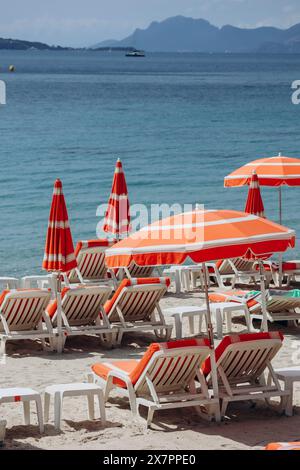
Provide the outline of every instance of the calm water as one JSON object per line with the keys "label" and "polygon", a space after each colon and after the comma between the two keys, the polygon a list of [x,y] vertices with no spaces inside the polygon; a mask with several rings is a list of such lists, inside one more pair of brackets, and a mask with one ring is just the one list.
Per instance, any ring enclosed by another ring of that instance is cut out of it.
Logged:
{"label": "calm water", "polygon": [[[237,167],[255,158],[281,153],[300,157],[300,106],[291,105],[291,81],[300,78],[300,56],[209,55],[187,54],[148,54],[145,59],[129,59],[120,54],[85,52],[16,52],[0,51],[0,78],[7,82],[7,105],[0,108],[1,163],[0,190],[0,275],[21,275],[40,271],[53,182],[57,176],[63,180],[74,240],[94,238],[97,223],[96,210],[98,204],[106,202],[109,196],[115,160],[120,157],[125,168],[131,203],[204,203],[207,207],[244,209],[247,189],[223,189],[223,177]],[[300,188],[287,188],[283,190],[284,223],[300,232]],[[268,218],[277,219],[278,196],[277,189],[262,190]],[[16,65],[16,74],[5,73],[9,64]],[[299,244],[295,252],[286,255],[293,258],[300,255]]]}

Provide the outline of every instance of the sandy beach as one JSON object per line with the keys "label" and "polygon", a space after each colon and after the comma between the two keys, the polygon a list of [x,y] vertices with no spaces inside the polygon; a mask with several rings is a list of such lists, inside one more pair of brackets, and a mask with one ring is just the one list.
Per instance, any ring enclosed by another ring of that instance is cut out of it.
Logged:
{"label": "sandy beach", "polygon": [[[274,441],[292,441],[299,440],[300,413],[300,384],[295,389],[294,402],[296,409],[293,417],[280,416],[262,402],[255,409],[248,403],[233,404],[229,406],[226,419],[220,425],[203,421],[196,416],[192,408],[180,410],[167,410],[155,414],[152,428],[146,431],[145,420],[132,418],[127,399],[118,397],[114,391],[107,405],[107,422],[104,428],[99,420],[91,421],[87,420],[87,405],[85,397],[65,399],[61,433],[55,430],[52,421],[46,425],[45,433],[41,436],[36,425],[36,416],[32,406],[32,425],[28,426],[23,425],[22,405],[17,403],[2,405],[0,417],[7,420],[6,449],[97,449],[101,450],[150,449],[261,449],[268,443]],[[125,336],[122,348],[103,350],[95,337],[82,337],[72,338],[67,341],[65,352],[61,355],[44,352],[40,344],[29,341],[8,343],[6,363],[1,365],[0,387],[29,386],[42,393],[46,386],[57,383],[67,383],[85,381],[91,365],[97,362],[111,359],[140,358],[147,347],[155,338],[150,334],[129,334]],[[284,344],[274,362],[275,367],[294,365],[297,360],[297,346],[299,339],[300,329],[279,325],[271,325],[271,330],[281,330],[285,337]],[[179,305],[195,305],[199,302],[203,302],[203,294],[198,291],[177,295],[169,292],[161,304],[164,308]],[[235,318],[233,331],[242,331],[245,327],[241,318]],[[50,418],[53,419],[53,406],[50,410]],[[183,330],[187,336],[187,324]]]}

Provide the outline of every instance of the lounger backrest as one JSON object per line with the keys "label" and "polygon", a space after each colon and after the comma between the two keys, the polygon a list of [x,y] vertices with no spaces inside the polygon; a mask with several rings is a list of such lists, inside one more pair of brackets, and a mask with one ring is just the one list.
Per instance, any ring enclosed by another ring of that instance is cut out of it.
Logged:
{"label": "lounger backrest", "polygon": [[236,258],[231,260],[238,272],[239,271],[241,272],[246,271],[244,272],[254,271],[254,263],[253,261],[242,258]]}
{"label": "lounger backrest", "polygon": [[[218,369],[223,371],[229,383],[253,383],[258,380],[266,368],[267,362],[272,360],[282,345],[283,337],[280,332],[271,332],[267,333],[258,333],[235,335],[226,336],[221,342],[216,349],[216,359]],[[207,375],[211,372],[210,365],[210,360],[207,360],[203,369],[204,374]]]}
{"label": "lounger backrest", "polygon": [[153,274],[154,268],[151,266],[139,266],[132,262],[128,268],[130,275],[133,278],[147,278],[152,276]]}
{"label": "lounger backrest", "polygon": [[[105,262],[105,252],[107,248],[113,245],[113,242],[106,239],[101,240],[97,240],[83,241],[78,242],[75,250],[75,254],[77,262],[78,268],[84,280],[89,280],[89,281],[106,279],[107,275],[107,268]],[[79,282],[78,276],[76,270],[72,270],[69,275],[69,282]]]}
{"label": "lounger backrest", "polygon": [[[93,324],[101,313],[102,310],[105,303],[108,299],[111,293],[111,288],[107,286],[77,286],[79,287],[64,288],[62,294],[62,309],[70,326],[81,326]],[[48,313],[51,318],[53,326],[56,326],[57,306],[56,300],[51,304],[50,304],[47,310]]]}
{"label": "lounger backrest", "polygon": [[124,279],[111,300],[105,305],[105,310],[111,323],[121,321],[117,309],[121,310],[124,320],[129,322],[143,320],[145,321],[150,320],[153,313],[160,300],[166,292],[171,281],[167,278],[141,278],[137,279]]}
{"label": "lounger backrest", "polygon": [[183,392],[190,383],[195,379],[196,375],[204,361],[208,358],[211,352],[209,345],[209,341],[205,339],[193,339],[191,340],[184,340],[165,343],[156,344],[157,351],[148,359],[148,364],[143,364],[143,359],[139,365],[140,369],[143,365],[144,368],[135,384],[135,388],[137,395],[149,394],[149,390],[147,378],[149,378],[153,385],[157,394],[162,393],[160,394],[179,391]]}
{"label": "lounger backrest", "polygon": [[[48,304],[49,304],[51,294],[48,290],[40,289],[22,289],[18,290],[7,290],[3,291],[0,297],[0,312],[11,331],[26,331],[34,330],[40,322]],[[0,321],[0,331],[3,331],[3,325]]]}

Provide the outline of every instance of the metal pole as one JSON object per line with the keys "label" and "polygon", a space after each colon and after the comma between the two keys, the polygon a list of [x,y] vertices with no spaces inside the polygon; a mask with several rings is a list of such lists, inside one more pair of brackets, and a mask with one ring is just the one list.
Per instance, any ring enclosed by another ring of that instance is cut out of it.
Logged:
{"label": "metal pole", "polygon": [[260,279],[261,295],[261,299],[262,317],[263,315],[261,326],[261,330],[265,332],[269,331],[268,330],[268,315],[266,301],[266,297],[265,280],[263,262],[262,260],[259,260],[259,267]]}
{"label": "metal pole", "polygon": [[[283,256],[280,252],[279,257],[279,285],[280,289],[282,287],[283,271]],[[282,222],[282,190],[280,185],[279,187],[279,223],[281,226]]]}
{"label": "metal pole", "polygon": [[[214,343],[213,327],[211,317],[210,303],[209,299],[208,286],[208,280],[206,264],[202,262],[202,267],[204,279],[205,297],[206,302],[207,318],[207,327],[211,350],[212,350],[210,358],[211,360],[211,378],[213,390],[214,398],[219,398],[218,378],[217,371]],[[216,421],[218,422],[221,420],[220,409],[216,415]]]}
{"label": "metal pole", "polygon": [[62,353],[63,347],[62,326],[62,315],[61,294],[61,273],[57,273],[56,276],[56,288],[57,308],[57,351],[58,353]]}

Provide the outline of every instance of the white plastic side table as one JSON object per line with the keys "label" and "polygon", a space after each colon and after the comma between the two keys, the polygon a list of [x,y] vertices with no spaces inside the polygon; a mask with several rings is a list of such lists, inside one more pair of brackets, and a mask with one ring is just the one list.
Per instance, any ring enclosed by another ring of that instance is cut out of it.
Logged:
{"label": "white plastic side table", "polygon": [[0,405],[4,403],[23,402],[24,418],[25,425],[30,425],[30,401],[34,401],[36,405],[37,416],[40,430],[40,434],[44,432],[43,416],[42,407],[41,397],[39,393],[33,389],[27,388],[21,388],[17,387],[13,388],[0,388]]}
{"label": "white plastic side table", "polygon": [[210,304],[211,310],[215,315],[217,327],[217,335],[218,339],[223,339],[223,322],[226,318],[227,333],[231,331],[232,323],[232,314],[236,313],[240,313],[244,314],[248,331],[251,331],[252,327],[251,326],[251,320],[249,311],[247,305],[245,304],[233,302],[216,302]]}
{"label": "white plastic side table", "polygon": [[286,408],[285,414],[288,416],[292,416],[293,414],[293,393],[294,383],[296,382],[300,382],[300,366],[296,366],[292,367],[279,369],[275,369],[275,373],[277,377],[279,380],[284,382],[285,391],[286,390],[290,391],[290,395],[288,398],[288,402]]}
{"label": "white plastic side table", "polygon": [[47,387],[45,391],[44,416],[45,422],[49,421],[50,398],[54,396],[54,417],[55,429],[60,430],[61,428],[61,422],[63,403],[63,399],[68,396],[86,396],[88,401],[88,415],[90,420],[95,420],[94,401],[96,395],[98,399],[101,422],[105,424],[106,420],[104,396],[102,389],[99,385],[90,383],[72,383],[70,384],[58,384]]}
{"label": "white plastic side table", "polygon": [[182,324],[183,318],[188,318],[189,321],[190,333],[193,334],[195,333],[194,326],[194,318],[198,316],[199,324],[198,331],[200,335],[202,330],[202,326],[203,318],[207,327],[207,312],[206,307],[192,306],[182,306],[178,307],[175,307],[162,310],[165,314],[169,315],[174,319],[175,323],[175,329],[176,339],[182,339]]}

